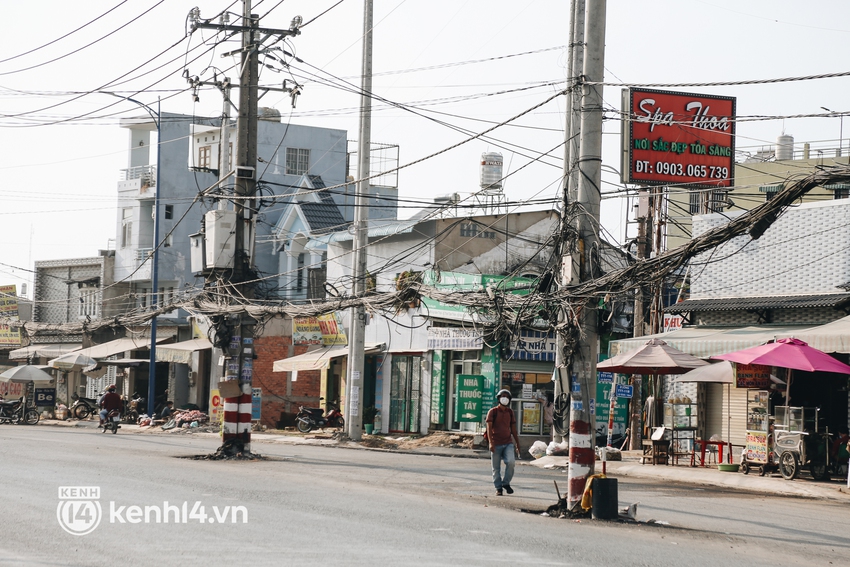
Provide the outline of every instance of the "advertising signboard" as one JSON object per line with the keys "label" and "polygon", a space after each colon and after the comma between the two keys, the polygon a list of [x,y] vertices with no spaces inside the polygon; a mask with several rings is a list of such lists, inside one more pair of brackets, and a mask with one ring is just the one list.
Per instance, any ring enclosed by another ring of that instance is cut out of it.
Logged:
{"label": "advertising signboard", "polygon": [[[18,311],[16,285],[4,285],[0,287],[0,318],[18,319]],[[0,346],[5,347],[21,347],[20,329],[16,328],[14,329],[4,324],[0,324]]]}
{"label": "advertising signboard", "polygon": [[347,344],[347,338],[338,313],[330,313],[315,317],[295,318],[293,322],[293,345],[319,345],[330,346]]}
{"label": "advertising signboard", "polygon": [[482,422],[482,407],[484,383],[485,377],[482,375],[457,375],[456,404],[455,413],[457,422]]}
{"label": "advertising signboard", "polygon": [[261,419],[262,395],[262,388],[252,388],[252,420],[257,421]]}
{"label": "advertising signboard", "polygon": [[644,185],[685,185],[696,188],[720,188],[734,186],[735,97],[717,96],[634,88],[623,90],[623,147],[621,169],[623,182]]}
{"label": "advertising signboard", "polygon": [[735,374],[736,388],[761,389],[765,389],[769,388],[771,384],[770,375],[770,367],[756,364],[752,365],[733,363]]}

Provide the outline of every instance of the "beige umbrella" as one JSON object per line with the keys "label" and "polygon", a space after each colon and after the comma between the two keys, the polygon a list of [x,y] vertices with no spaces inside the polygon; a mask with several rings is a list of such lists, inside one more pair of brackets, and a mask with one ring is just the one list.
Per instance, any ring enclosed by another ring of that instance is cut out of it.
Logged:
{"label": "beige umbrella", "polygon": [[41,382],[53,382],[53,377],[38,366],[30,365],[22,365],[7,370],[0,375],[0,381],[16,383]]}
{"label": "beige umbrella", "polygon": [[81,370],[90,366],[97,364],[97,361],[93,358],[79,351],[75,351],[73,352],[67,353],[49,361],[48,364],[50,367],[65,371],[70,371]]}

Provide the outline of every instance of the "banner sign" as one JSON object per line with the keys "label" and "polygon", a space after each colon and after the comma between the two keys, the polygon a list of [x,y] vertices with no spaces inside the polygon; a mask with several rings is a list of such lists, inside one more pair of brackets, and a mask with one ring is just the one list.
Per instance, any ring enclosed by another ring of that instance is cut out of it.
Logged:
{"label": "banner sign", "polygon": [[730,97],[641,89],[624,89],[623,94],[623,146],[621,170],[623,183],[646,185],[686,185],[690,187],[717,188],[734,186],[734,177],[736,98]]}
{"label": "banner sign", "polygon": [[767,432],[747,431],[746,460],[761,463],[766,463],[768,450],[767,436]]}
{"label": "banner sign", "polygon": [[[18,319],[18,307],[17,300],[16,285],[5,285],[0,287],[0,318]],[[5,324],[0,324],[0,347],[21,347],[20,328],[13,329]]]}
{"label": "banner sign", "polygon": [[512,340],[510,344],[510,351],[508,359],[515,360],[527,360],[549,362],[554,362],[557,345],[557,340],[554,332],[537,331],[525,329],[521,329],[519,336]]}
{"label": "banner sign", "polygon": [[427,350],[447,350],[464,351],[479,350],[483,349],[483,336],[479,330],[450,327],[430,327],[427,331]]}
{"label": "banner sign", "polygon": [[293,319],[293,345],[322,345],[326,346],[341,345],[347,345],[347,338],[338,313],[332,313],[315,317],[297,318]]}
{"label": "banner sign", "polygon": [[734,363],[736,388],[759,389],[767,389],[771,386],[770,373],[770,367],[762,365],[750,365]]}

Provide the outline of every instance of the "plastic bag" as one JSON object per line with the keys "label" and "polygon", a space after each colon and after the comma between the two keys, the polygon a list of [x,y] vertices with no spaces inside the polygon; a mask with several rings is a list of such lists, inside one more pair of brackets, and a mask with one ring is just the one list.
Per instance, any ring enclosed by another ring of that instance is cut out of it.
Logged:
{"label": "plastic bag", "polygon": [[537,459],[545,455],[547,447],[545,443],[538,440],[533,443],[528,452],[533,458]]}
{"label": "plastic bag", "polygon": [[550,456],[555,455],[563,455],[569,453],[569,444],[567,440],[565,440],[560,443],[553,441],[549,443],[546,450],[546,454]]}

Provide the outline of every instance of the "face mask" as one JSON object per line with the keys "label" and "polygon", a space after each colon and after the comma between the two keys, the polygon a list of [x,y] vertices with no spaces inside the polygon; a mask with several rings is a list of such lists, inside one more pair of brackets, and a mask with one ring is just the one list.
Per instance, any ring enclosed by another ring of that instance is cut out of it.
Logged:
{"label": "face mask", "polygon": [[506,406],[509,404],[510,400],[508,397],[503,397],[499,398],[500,403],[504,406]]}

